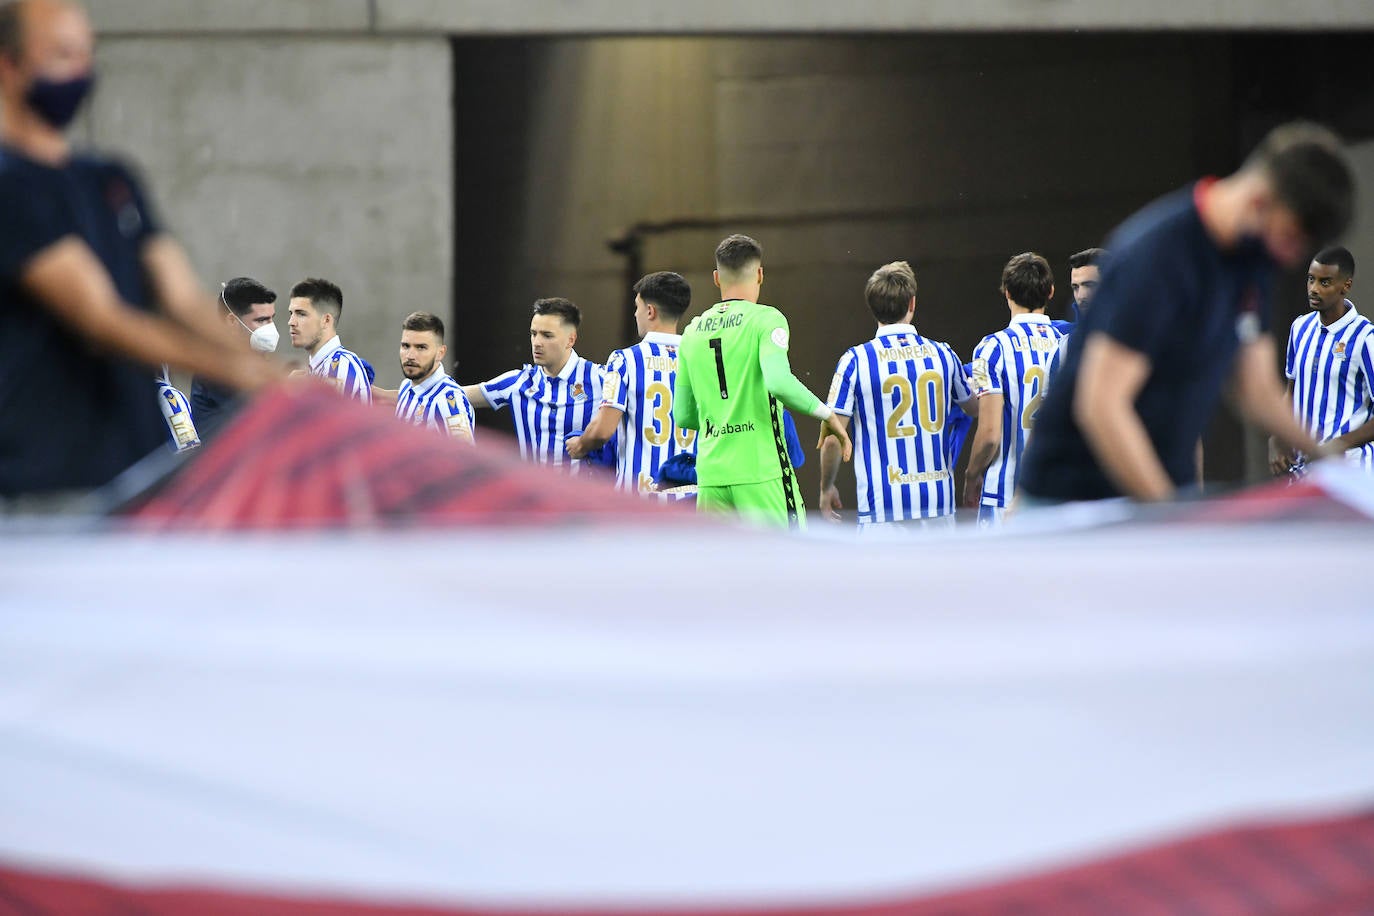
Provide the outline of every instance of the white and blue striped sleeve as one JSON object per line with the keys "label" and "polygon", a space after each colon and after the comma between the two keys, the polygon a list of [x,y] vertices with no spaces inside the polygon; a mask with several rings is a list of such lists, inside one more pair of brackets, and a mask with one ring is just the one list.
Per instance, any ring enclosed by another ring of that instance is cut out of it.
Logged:
{"label": "white and blue striped sleeve", "polygon": [[1287,344],[1285,363],[1285,374],[1288,379],[1292,380],[1296,380],[1296,361],[1297,339],[1297,330],[1300,319],[1294,322],[1290,327]]}
{"label": "white and blue striped sleeve", "polygon": [[589,368],[588,381],[593,390],[592,398],[592,415],[596,412],[605,399],[605,390],[607,374],[607,368],[599,364],[592,363]]}
{"label": "white and blue striped sleeve", "polygon": [[341,389],[345,395],[366,404],[370,404],[372,400],[371,384],[362,359],[351,353],[345,358],[348,365],[346,376],[342,381]]}
{"label": "white and blue striped sleeve", "polygon": [[474,412],[470,403],[460,388],[454,385],[448,387],[438,396],[434,398],[431,409],[434,425],[454,439],[470,443],[474,441]]}
{"label": "white and blue striped sleeve", "polygon": [[509,405],[516,391],[524,370],[518,369],[509,371],[480,385],[481,390],[489,405],[494,409],[499,410]]}
{"label": "white and blue striped sleeve", "polygon": [[601,387],[602,403],[624,413],[628,410],[628,372],[627,361],[624,351],[618,349],[610,355],[604,370],[604,379]]}
{"label": "white and blue striped sleeve", "polygon": [[854,349],[849,349],[842,355],[836,369],[827,401],[830,408],[836,413],[848,417],[852,417],[855,407],[858,360]]}
{"label": "white and blue striped sleeve", "polygon": [[1003,393],[1002,372],[1003,358],[1000,345],[995,335],[989,335],[982,340],[975,349],[972,364],[972,385],[974,394]]}
{"label": "white and blue striped sleeve", "polygon": [[1370,330],[1361,337],[1357,345],[1359,365],[1363,376],[1363,394],[1368,402],[1374,402],[1374,330]]}
{"label": "white and blue striped sleeve", "polygon": [[161,384],[159,388],[159,402],[174,445],[178,452],[200,445],[200,441],[192,417],[189,402],[183,393],[169,384]]}

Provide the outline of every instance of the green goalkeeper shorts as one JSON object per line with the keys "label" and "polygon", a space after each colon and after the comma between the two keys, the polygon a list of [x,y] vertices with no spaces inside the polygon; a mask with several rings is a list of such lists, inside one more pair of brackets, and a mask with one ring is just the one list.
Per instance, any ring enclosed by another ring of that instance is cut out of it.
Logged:
{"label": "green goalkeeper shorts", "polygon": [[758,483],[723,486],[698,486],[697,506],[699,513],[732,514],[752,523],[774,527],[791,527],[800,529],[805,527],[805,510],[795,476],[790,474],[783,477]]}

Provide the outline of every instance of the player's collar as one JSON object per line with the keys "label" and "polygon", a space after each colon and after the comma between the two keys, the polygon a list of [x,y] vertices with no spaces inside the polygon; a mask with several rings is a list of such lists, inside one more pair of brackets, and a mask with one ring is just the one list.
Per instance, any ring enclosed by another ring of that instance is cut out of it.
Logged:
{"label": "player's collar", "polygon": [[310,357],[309,364],[312,369],[319,368],[331,354],[337,350],[342,349],[342,344],[337,334],[322,346],[316,354]]}
{"label": "player's collar", "polygon": [[577,365],[582,360],[575,350],[570,350],[568,359],[564,366],[556,376],[552,376],[542,366],[538,369],[547,376],[566,381],[571,378]]}
{"label": "player's collar", "polygon": [[648,343],[656,343],[670,345],[679,345],[681,341],[681,335],[664,332],[654,331],[650,331],[645,334],[643,338],[643,342]]}
{"label": "player's collar", "polygon": [[877,330],[875,337],[904,333],[911,334],[917,334],[914,325],[903,323],[880,325]]}
{"label": "player's collar", "polygon": [[412,390],[418,395],[422,395],[427,392],[441,382],[448,375],[441,364],[436,364],[435,369],[420,383],[411,383]]}
{"label": "player's collar", "polygon": [[1012,316],[1010,324],[1026,323],[1035,324],[1050,324],[1051,320],[1045,313],[1024,313]]}
{"label": "player's collar", "polygon": [[1318,318],[1318,325],[1325,331],[1331,333],[1337,333],[1354,320],[1359,317],[1357,310],[1354,305],[1348,298],[1343,301],[1348,307],[1343,315],[1335,321],[1329,325],[1321,325]]}

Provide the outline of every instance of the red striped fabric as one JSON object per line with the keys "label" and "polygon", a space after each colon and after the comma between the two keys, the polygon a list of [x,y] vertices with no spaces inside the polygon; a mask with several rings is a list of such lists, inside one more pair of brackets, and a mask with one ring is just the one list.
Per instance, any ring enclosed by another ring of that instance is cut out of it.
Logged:
{"label": "red striped fabric", "polygon": [[205,886],[131,886],[0,865],[0,914],[183,916],[325,916],[611,916],[923,916],[1107,914],[1125,916],[1272,914],[1276,916],[1333,916],[1374,912],[1374,812],[1356,816],[1299,823],[1248,826],[1176,841],[1087,864],[940,895],[820,906],[803,903],[751,909],[691,907],[689,900],[670,907],[533,908],[469,907],[351,901],[341,897],[272,895]]}
{"label": "red striped fabric", "polygon": [[682,519],[683,508],[618,493],[605,481],[590,481],[520,461],[513,445],[490,433],[481,433],[476,447],[465,447],[398,420],[384,407],[364,405],[341,397],[324,385],[300,382],[264,393],[199,455],[128,515],[150,528],[243,529],[330,525],[362,525],[403,523],[442,523],[507,524],[631,516]]}

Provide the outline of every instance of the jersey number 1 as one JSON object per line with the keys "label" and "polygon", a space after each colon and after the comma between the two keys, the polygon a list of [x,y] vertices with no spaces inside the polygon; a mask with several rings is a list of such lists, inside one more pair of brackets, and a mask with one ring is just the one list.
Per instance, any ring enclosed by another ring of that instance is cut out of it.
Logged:
{"label": "jersey number 1", "polygon": [[724,400],[729,397],[723,357],[723,347],[721,338],[714,338],[709,341],[710,346],[715,352],[715,360],[718,378],[721,399]]}

